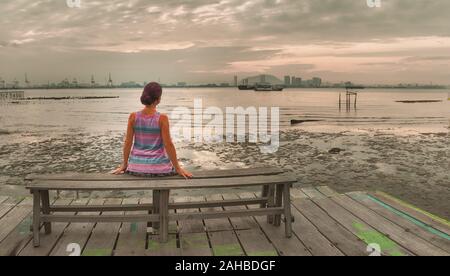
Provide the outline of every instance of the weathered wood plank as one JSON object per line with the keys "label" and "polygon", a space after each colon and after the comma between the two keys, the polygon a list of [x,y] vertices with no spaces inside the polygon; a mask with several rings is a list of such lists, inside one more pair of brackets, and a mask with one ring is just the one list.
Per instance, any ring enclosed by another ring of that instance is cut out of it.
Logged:
{"label": "weathered wood plank", "polygon": [[[0,256],[17,256],[22,250],[31,240],[33,237],[31,229],[32,221],[32,216],[31,212],[11,231],[11,232],[0,244]],[[31,199],[29,198],[24,204],[30,204]]]}
{"label": "weathered wood plank", "polygon": [[[137,256],[135,255],[143,256],[145,255],[147,238],[147,223],[143,222],[133,222],[129,223],[123,223],[120,232],[114,252],[114,256]],[[136,198],[127,198],[121,203],[126,204],[137,204],[141,201]],[[142,211],[137,212],[126,212],[125,215],[136,214],[146,214],[149,212]]]}
{"label": "weathered wood plank", "polygon": [[204,233],[181,233],[180,238],[181,250],[182,256],[212,256],[213,254],[211,249],[209,243],[207,235],[203,232]]}
{"label": "weathered wood plank", "polygon": [[261,227],[263,231],[274,246],[280,256],[311,256],[311,254],[301,241],[295,236],[291,238],[285,238],[284,223],[279,227],[272,225],[267,223],[266,217],[255,217],[255,218]]}
{"label": "weathered wood plank", "polygon": [[429,213],[407,203],[402,201],[399,199],[385,193],[379,191],[375,193],[368,193],[371,195],[382,201],[387,204],[421,221],[446,234],[450,235],[450,224],[446,220]]}
{"label": "weathered wood plank", "polygon": [[[50,211],[53,212],[105,212],[126,211],[124,212],[133,211],[145,211],[153,209],[153,203],[147,204],[141,204],[137,205],[133,204],[116,205],[86,206],[79,206],[75,207],[71,206],[62,206],[58,205],[54,206],[51,206]],[[187,209],[210,208],[228,206],[236,206],[250,204],[259,204],[265,199],[234,200],[226,201],[222,200],[212,200],[205,202],[197,203],[193,202],[179,203],[175,203],[171,202],[169,205],[169,209]]]}
{"label": "weathered wood plank", "polygon": [[316,187],[317,190],[327,197],[330,197],[338,194],[338,193],[330,188],[331,187],[325,186],[320,186]]}
{"label": "weathered wood plank", "polygon": [[[248,230],[237,230],[236,233],[238,237],[247,256],[279,256],[278,251],[262,231],[259,224],[255,218],[256,217],[250,217],[248,218],[256,222],[257,226],[256,228]],[[242,199],[250,199],[255,197],[255,194],[250,192],[240,192],[237,196]],[[250,210],[260,208],[260,206],[256,205],[248,205],[244,207]],[[264,217],[267,223],[266,215]],[[251,234],[253,231],[253,237]]]}
{"label": "weathered wood plank", "polygon": [[212,232],[208,233],[209,239],[210,240],[214,256],[246,256],[242,248],[234,231],[222,231],[220,232]]}
{"label": "weathered wood plank", "polygon": [[294,200],[293,204],[297,210],[305,216],[327,239],[331,241],[334,246],[335,246],[346,255],[351,256],[367,256],[367,245],[357,237],[350,232],[332,218],[310,200],[308,199],[301,200]]}
{"label": "weathered wood plank", "polygon": [[298,188],[292,188],[291,191],[291,198],[294,199],[304,199],[309,198],[305,193]]}
{"label": "weathered wood plank", "polygon": [[260,229],[252,229],[248,230],[240,230],[236,231],[239,240],[247,256],[278,256],[276,248],[272,245],[264,234]]}
{"label": "weathered wood plank", "polygon": [[27,189],[32,189],[43,190],[47,189],[58,190],[64,190],[68,191],[72,190],[95,191],[133,190],[165,190],[188,189],[213,188],[221,188],[244,187],[251,186],[272,185],[290,183],[296,182],[296,178],[291,175],[284,174],[282,175],[252,176],[227,178],[218,178],[213,181],[211,179],[171,180],[164,180],[132,181],[54,181],[56,180],[35,181],[28,185],[27,184]]}
{"label": "weathered wood plank", "polygon": [[[380,252],[382,255],[393,256],[403,256],[414,255],[410,252],[401,246],[384,234],[379,232],[359,218],[355,216],[347,210],[342,207],[335,202],[328,198],[317,199],[316,198],[311,200],[324,210],[325,210],[328,215],[338,222],[350,232],[366,243],[366,247],[372,244],[378,244],[380,247]],[[369,255],[368,251],[367,255]]]}
{"label": "weathered wood plank", "polygon": [[304,188],[301,188],[301,192],[302,191],[310,198],[324,198],[325,196],[313,187],[308,187]]}
{"label": "weathered wood plank", "polygon": [[[233,229],[233,228],[228,218],[221,218],[217,219],[208,219],[204,220],[206,229],[207,232],[222,231],[228,231]],[[223,199],[221,195],[217,194],[215,195],[207,195],[206,197],[206,201],[217,201],[221,199]],[[221,207],[218,207],[214,208],[202,208],[201,211],[204,212],[224,211],[225,210]]]}
{"label": "weathered wood plank", "polygon": [[[149,178],[138,177],[125,174],[126,175],[98,174],[91,174],[69,173],[64,174],[42,175],[30,175],[26,177],[26,180],[47,180],[70,181],[76,180],[85,181],[94,181],[98,180],[107,181],[116,181],[119,179],[124,181],[131,180],[136,180],[147,181]],[[210,178],[223,178],[245,176],[267,175],[271,175],[283,173],[283,170],[276,167],[265,167],[261,168],[238,169],[226,170],[219,170],[203,171],[193,172],[195,179]],[[178,175],[173,177],[166,177],[163,179],[182,179]],[[163,178],[159,178],[155,180],[160,180]]]}
{"label": "weathered wood plank", "polygon": [[393,240],[405,248],[417,255],[431,256],[442,255],[448,255],[448,253],[443,250],[408,232],[385,218],[378,215],[378,214],[362,205],[352,200],[348,197],[344,195],[336,196],[331,199],[364,221],[369,225],[388,236]]}
{"label": "weathered wood plank", "polygon": [[[71,223],[65,230],[53,249],[50,254],[52,256],[67,256],[71,253],[67,251],[68,245],[73,244],[78,244],[81,250],[84,248],[95,225],[95,223]],[[104,199],[92,199],[87,203],[90,205],[100,205],[104,203]],[[80,213],[77,215],[87,215],[87,213]],[[101,213],[93,213],[99,215]]]}
{"label": "weathered wood plank", "polygon": [[391,207],[378,202],[371,199],[366,193],[359,192],[347,193],[349,197],[370,209],[394,223],[405,229],[405,230],[414,234],[442,249],[449,253],[450,253],[450,239],[439,235],[439,233],[435,229],[431,229],[426,225],[407,216],[395,209]]}
{"label": "weathered wood plank", "polygon": [[167,243],[162,243],[159,241],[159,237],[154,235],[150,235],[148,239],[148,248],[145,254],[147,256],[181,256],[181,249],[177,247],[177,239],[176,234],[169,234],[168,241]]}
{"label": "weathered wood plank", "polygon": [[10,198],[7,196],[0,196],[0,204],[4,202]]}
{"label": "weathered wood plank", "polygon": [[[179,221],[178,222],[178,232],[181,233],[202,233],[205,231],[205,227],[203,221],[201,220],[181,220]],[[176,202],[201,202],[206,200],[202,197],[198,197],[187,196],[183,197],[175,197],[174,200]],[[178,214],[193,214],[198,213],[201,211],[198,209],[177,209],[176,212]]]}
{"label": "weathered wood plank", "polygon": [[32,210],[32,202],[31,198],[25,198],[2,218],[0,220],[0,243],[14,230],[14,228],[30,214]]}
{"label": "weathered wood plank", "polygon": [[6,196],[6,200],[3,201],[0,205],[0,219],[2,218],[11,210],[21,201],[24,199],[22,198],[7,198]]}
{"label": "weathered wood plank", "polygon": [[295,218],[295,223],[293,223],[293,230],[295,234],[303,243],[313,256],[343,256],[344,254],[329,241],[326,237],[322,235],[316,227],[302,214],[295,208],[292,208],[292,213]]}
{"label": "weathered wood plank", "polygon": [[[255,216],[254,218],[257,222],[259,226],[265,234],[265,235],[275,248],[280,256],[311,256],[311,254],[301,241],[295,236],[291,238],[286,238],[286,235],[284,227],[285,225],[280,221],[280,226],[275,226],[267,222],[267,216]],[[238,195],[242,198],[255,198],[257,195],[253,193],[241,193]],[[259,208],[259,206],[246,206],[250,209],[254,209]]]}
{"label": "weathered wood plank", "polygon": [[[93,230],[91,235],[82,253],[83,256],[111,256],[113,253],[115,242],[121,226],[121,223],[98,223]],[[121,204],[122,200],[120,199],[108,199],[105,204]],[[122,215],[123,212],[109,212],[107,213],[102,213],[102,215]]]}
{"label": "weathered wood plank", "polygon": [[[68,224],[69,223],[56,223],[52,225],[52,233],[47,235],[41,227],[41,237],[40,239],[41,241],[40,247],[34,247],[32,242],[28,243],[28,245],[20,252],[19,256],[48,256],[57,241],[64,231]],[[72,203],[71,199],[58,199],[56,202],[57,204],[68,205]],[[73,203],[74,204],[83,205],[87,204],[87,200],[81,200]]]}
{"label": "weathered wood plank", "polygon": [[[234,230],[242,230],[255,229],[259,229],[259,225],[258,224],[253,218],[249,217],[234,217],[229,219],[232,225]],[[247,208],[244,206],[227,206],[223,208],[227,211],[245,210]],[[234,200],[239,199],[238,195],[234,194],[224,194],[222,195],[225,200]]]}

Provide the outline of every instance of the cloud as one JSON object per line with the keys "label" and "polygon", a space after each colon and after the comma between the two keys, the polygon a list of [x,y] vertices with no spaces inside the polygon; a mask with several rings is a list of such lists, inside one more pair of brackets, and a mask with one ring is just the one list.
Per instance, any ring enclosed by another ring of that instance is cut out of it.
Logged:
{"label": "cloud", "polygon": [[[12,77],[28,71],[30,76],[40,74],[29,70],[40,65],[30,62],[61,64],[57,59],[71,60],[73,67],[48,69],[47,75],[59,76],[62,72],[73,75],[86,74],[83,63],[78,61],[85,55],[95,62],[99,71],[107,72],[122,65],[103,59],[106,55],[112,60],[127,63],[136,62],[136,70],[131,72],[116,70],[118,75],[125,81],[131,73],[137,80],[144,62],[134,57],[139,56],[148,62],[152,56],[154,68],[167,68],[169,63],[172,69],[159,74],[168,80],[175,81],[178,75],[190,81],[216,79],[222,74],[225,81],[233,74],[251,74],[261,72],[284,73],[312,74],[316,72],[326,73],[323,77],[332,79],[334,75],[328,72],[343,73],[358,69],[358,64],[384,64],[385,69],[408,57],[427,57],[433,51],[435,59],[423,59],[415,61],[426,63],[430,71],[423,73],[437,82],[446,80],[436,78],[433,71],[442,68],[449,45],[450,26],[450,0],[425,1],[421,0],[384,0],[381,8],[369,8],[365,0],[195,0],[188,1],[170,0],[111,0],[105,1],[81,0],[81,8],[69,8],[64,0],[1,0],[0,7],[2,14],[0,21],[0,57],[9,60],[6,56],[23,57],[23,63],[13,69],[0,64],[0,74]],[[308,64],[311,68],[296,67],[296,64]]]}

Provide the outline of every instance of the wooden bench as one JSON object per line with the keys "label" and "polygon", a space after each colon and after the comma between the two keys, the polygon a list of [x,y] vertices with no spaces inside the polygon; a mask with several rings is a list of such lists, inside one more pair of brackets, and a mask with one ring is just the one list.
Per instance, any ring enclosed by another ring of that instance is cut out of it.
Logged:
{"label": "wooden bench", "polygon": [[[26,178],[30,182],[26,187],[33,194],[33,235],[35,248],[40,246],[40,227],[43,222],[46,235],[51,233],[51,223],[60,222],[76,223],[103,222],[142,222],[153,223],[154,227],[159,229],[160,238],[161,242],[167,242],[169,221],[211,219],[250,216],[268,216],[268,222],[277,226],[281,226],[281,215],[285,215],[285,233],[289,239],[292,234],[292,220],[290,198],[290,189],[296,179],[290,175],[285,174],[278,168],[262,168],[196,172],[194,179],[186,180],[179,177],[149,178],[144,178],[127,175],[83,174],[68,174],[41,176],[32,175]],[[98,206],[56,206],[50,205],[49,191],[137,191],[153,191],[153,203],[136,205]],[[260,198],[201,202],[169,203],[170,190],[195,189],[214,189],[252,187],[255,186],[262,186],[262,193]],[[225,211],[168,214],[170,209],[192,209],[227,206],[240,206],[243,205],[259,205],[260,208]],[[65,212],[71,213],[78,212],[107,212],[110,211],[122,211],[128,213],[124,215],[64,215]],[[148,215],[129,215],[129,211],[148,211]]]}

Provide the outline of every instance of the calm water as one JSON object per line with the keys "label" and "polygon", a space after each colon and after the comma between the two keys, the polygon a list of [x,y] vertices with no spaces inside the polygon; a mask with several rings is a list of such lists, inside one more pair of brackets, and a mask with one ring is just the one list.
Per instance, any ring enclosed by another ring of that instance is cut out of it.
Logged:
{"label": "calm water", "polygon": [[[318,121],[295,126],[310,131],[362,131],[383,130],[400,134],[410,133],[448,132],[450,113],[449,90],[364,90],[359,93],[357,109],[347,112],[338,108],[339,90],[327,89],[309,90],[303,89],[269,93],[262,92],[240,91],[232,88],[222,89],[166,89],[160,108],[162,112],[169,112],[179,106],[193,107],[194,99],[203,99],[203,107],[216,106],[221,108],[241,106],[245,107],[254,106],[280,107],[282,128],[290,128],[291,119],[304,120],[320,120]],[[86,96],[120,96],[117,99],[44,101],[25,101],[18,104],[0,103],[0,133],[16,134],[14,139],[32,139],[37,136],[55,136],[59,134],[76,133],[100,134],[111,131],[115,132],[124,131],[129,113],[141,109],[139,100],[141,89],[125,89],[91,90],[30,90],[25,92],[25,97]],[[423,103],[411,104],[397,103],[398,100],[443,100],[438,103]],[[4,139],[0,139],[2,144],[9,142]]]}

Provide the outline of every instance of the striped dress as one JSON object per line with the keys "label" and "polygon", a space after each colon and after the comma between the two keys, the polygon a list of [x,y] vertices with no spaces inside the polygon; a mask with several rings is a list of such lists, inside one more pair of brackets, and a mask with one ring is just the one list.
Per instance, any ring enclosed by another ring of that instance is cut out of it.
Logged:
{"label": "striped dress", "polygon": [[135,118],[134,129],[135,135],[133,148],[130,155],[127,171],[131,174],[147,176],[171,175],[175,172],[173,166],[166,153],[163,142],[159,123],[161,114],[156,112],[154,115],[145,115],[141,112],[137,112]]}

